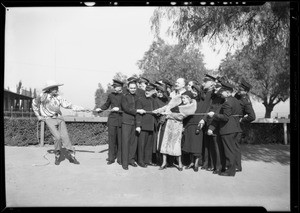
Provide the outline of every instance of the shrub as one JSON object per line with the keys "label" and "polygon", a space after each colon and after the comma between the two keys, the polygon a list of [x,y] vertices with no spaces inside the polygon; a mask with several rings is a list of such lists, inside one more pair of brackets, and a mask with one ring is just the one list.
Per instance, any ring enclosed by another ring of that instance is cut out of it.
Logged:
{"label": "shrub", "polygon": [[[40,128],[40,124],[36,118],[4,118],[4,137],[5,145],[18,146],[36,145],[39,144],[40,138],[40,134],[39,132]],[[108,140],[108,135],[107,128],[106,124],[98,123],[71,123],[68,122],[66,123],[69,135],[73,145],[93,145],[106,144]],[[54,142],[52,135],[45,123],[44,144],[53,144]]]}

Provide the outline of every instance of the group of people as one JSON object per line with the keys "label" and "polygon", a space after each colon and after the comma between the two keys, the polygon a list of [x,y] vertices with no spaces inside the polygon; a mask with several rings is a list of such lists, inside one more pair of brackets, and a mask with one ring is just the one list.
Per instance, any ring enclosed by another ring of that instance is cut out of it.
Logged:
{"label": "group of people", "polygon": [[[178,78],[174,84],[166,79],[159,80],[153,83],[143,77],[138,78],[134,77],[128,78],[126,83],[113,79],[113,92],[109,94],[105,103],[94,111],[99,112],[110,111],[108,118],[108,152],[107,165],[117,162],[124,170],[128,170],[130,166],[137,167],[158,166],[160,171],[172,167],[182,171],[186,169],[192,169],[196,172],[201,169],[224,176],[235,176],[236,171],[242,171],[241,158],[241,152],[239,144],[242,134],[241,123],[255,121],[255,114],[248,93],[252,86],[242,79],[237,89],[226,78],[213,76],[206,74],[201,83],[195,80],[186,82],[185,78]],[[78,111],[87,110],[82,107],[74,105],[62,98],[58,93],[58,87],[62,85],[55,82],[48,82],[42,93],[32,102],[33,109],[39,120],[44,119],[55,139],[55,164],[59,165],[60,150],[63,146],[70,152],[70,163],[79,164],[68,135],[65,123],[61,115],[60,106]]]}
{"label": "group of people", "polygon": [[153,83],[144,77],[138,78],[132,77],[128,79],[126,86],[120,80],[113,80],[114,91],[108,96],[106,103],[96,109],[98,113],[110,109],[108,120],[108,140],[109,146],[107,164],[112,164],[116,161],[126,170],[131,166],[136,167],[159,166],[159,171],[171,167],[175,167],[181,172],[185,165],[185,169],[193,169],[196,173],[200,168],[224,176],[235,176],[236,171],[242,171],[240,144],[242,133],[240,123],[255,121],[255,114],[248,93],[252,87],[243,78],[234,94],[235,87],[224,78],[216,77],[206,74],[201,84],[196,81],[187,81],[183,78],[178,78],[174,85],[167,80],[161,80]]}

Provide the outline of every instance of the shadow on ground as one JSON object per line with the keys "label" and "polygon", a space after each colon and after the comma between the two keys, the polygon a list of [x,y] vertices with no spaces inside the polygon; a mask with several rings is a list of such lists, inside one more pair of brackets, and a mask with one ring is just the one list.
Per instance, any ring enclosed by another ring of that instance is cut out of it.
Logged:
{"label": "shadow on ground", "polygon": [[290,146],[288,145],[283,145],[275,144],[277,145],[267,144],[262,144],[258,145],[243,145],[241,146],[242,156],[242,160],[264,161],[265,162],[275,163],[277,162],[284,165],[289,165],[290,163]]}

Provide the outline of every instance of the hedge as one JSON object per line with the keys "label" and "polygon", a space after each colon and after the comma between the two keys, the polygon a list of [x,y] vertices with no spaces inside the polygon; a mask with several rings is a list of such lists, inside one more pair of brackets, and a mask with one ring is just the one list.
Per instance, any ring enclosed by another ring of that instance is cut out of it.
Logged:
{"label": "hedge", "polygon": [[[38,120],[35,118],[4,118],[4,137],[5,145],[17,146],[38,145],[40,140],[38,131],[40,127]],[[66,123],[71,142],[74,145],[95,145],[106,144],[108,141],[108,135],[107,128],[106,124],[98,123],[85,123],[81,122],[75,123],[70,123],[68,122]],[[46,124],[45,123],[44,144],[54,144],[53,138]]]}
{"label": "hedge", "polygon": [[[36,145],[39,144],[39,135],[37,131],[39,127],[37,118],[4,118],[4,123],[5,145],[18,146]],[[69,122],[66,122],[69,134],[71,140],[73,145],[94,145],[107,144],[108,140],[108,135],[107,128],[106,124],[100,123]],[[283,124],[281,123],[252,123],[248,124],[243,124],[242,129],[244,130],[241,143],[248,144],[273,144],[284,143]],[[44,144],[53,144],[54,141],[50,132],[46,124],[45,129]],[[289,129],[289,123],[288,125],[288,131]],[[289,137],[288,140],[289,143]]]}

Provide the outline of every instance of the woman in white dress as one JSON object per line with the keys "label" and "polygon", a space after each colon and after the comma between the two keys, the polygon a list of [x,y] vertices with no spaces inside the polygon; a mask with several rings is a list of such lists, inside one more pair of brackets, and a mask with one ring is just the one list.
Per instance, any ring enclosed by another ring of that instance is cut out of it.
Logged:
{"label": "woman in white dress", "polygon": [[193,94],[189,91],[185,91],[181,96],[181,103],[178,105],[171,108],[166,107],[160,108],[154,111],[155,113],[164,114],[166,115],[166,126],[163,135],[160,150],[160,152],[163,156],[163,162],[159,169],[161,170],[166,169],[167,163],[167,155],[176,156],[178,161],[178,166],[175,165],[181,172],[183,167],[181,159],[181,143],[183,127],[182,120],[186,117],[190,115],[195,113],[197,105],[195,100],[193,98]]}

